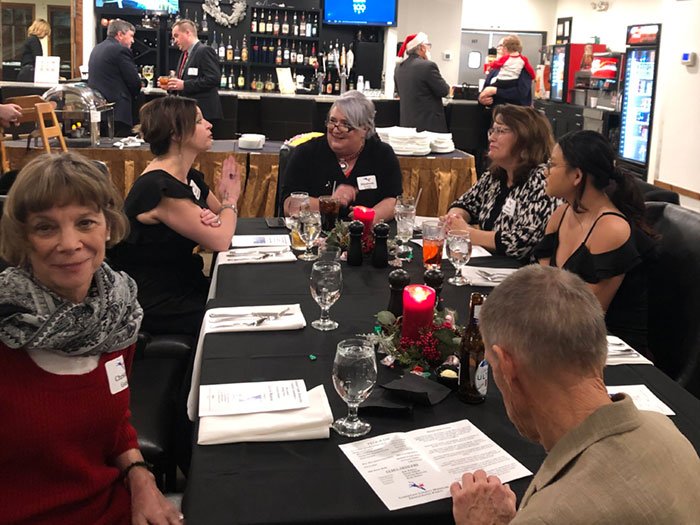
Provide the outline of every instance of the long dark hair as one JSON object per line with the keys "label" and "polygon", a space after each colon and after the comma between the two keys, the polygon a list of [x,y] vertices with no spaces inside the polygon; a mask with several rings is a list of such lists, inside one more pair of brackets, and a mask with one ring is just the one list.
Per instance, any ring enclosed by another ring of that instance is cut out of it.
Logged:
{"label": "long dark hair", "polygon": [[[549,123],[543,115],[533,108],[507,104],[496,106],[493,111],[493,124],[498,116],[503,124],[509,127],[515,135],[516,139],[510,154],[517,157],[518,164],[514,171],[514,184],[518,185],[524,182],[529,178],[531,171],[539,165],[545,163],[551,154],[554,141]],[[507,179],[506,169],[491,161],[490,168],[491,175],[498,180],[503,181]]]}
{"label": "long dark hair", "polygon": [[616,165],[616,155],[609,141],[604,136],[597,132],[589,130],[570,132],[560,138],[558,143],[567,164],[570,168],[582,170],[582,182],[577,188],[576,195],[572,206],[575,212],[585,211],[581,201],[586,186],[589,182],[597,189],[607,194],[615,206],[630,220],[638,227],[650,235],[654,232],[647,223],[645,217],[645,206],[641,192],[633,179],[631,174],[622,172]]}

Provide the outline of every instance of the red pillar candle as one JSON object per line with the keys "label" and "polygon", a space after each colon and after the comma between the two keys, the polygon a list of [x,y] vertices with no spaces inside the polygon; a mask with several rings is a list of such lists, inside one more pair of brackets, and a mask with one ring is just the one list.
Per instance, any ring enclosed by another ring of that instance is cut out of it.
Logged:
{"label": "red pillar candle", "polygon": [[353,218],[362,222],[364,226],[364,235],[370,235],[372,230],[371,230],[375,216],[376,212],[373,208],[369,208],[362,206],[355,206],[353,209]]}
{"label": "red pillar candle", "polygon": [[420,330],[428,326],[432,323],[436,298],[436,293],[434,289],[428,286],[420,285],[409,285],[404,288],[403,299],[402,336],[413,340],[417,339]]}

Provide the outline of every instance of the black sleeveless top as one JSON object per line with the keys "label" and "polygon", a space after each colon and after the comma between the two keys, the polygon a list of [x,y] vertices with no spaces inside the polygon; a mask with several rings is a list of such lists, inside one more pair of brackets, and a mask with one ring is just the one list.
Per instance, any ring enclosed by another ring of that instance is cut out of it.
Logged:
{"label": "black sleeveless top", "polygon": [[[648,319],[648,300],[647,296],[648,280],[647,262],[653,253],[654,241],[647,235],[633,224],[622,214],[614,212],[606,212],[600,215],[593,224],[582,243],[567,260],[560,263],[555,259],[559,243],[559,229],[569,208],[567,207],[555,232],[546,235],[534,251],[536,259],[549,257],[551,266],[559,267],[577,274],[586,282],[593,284],[615,276],[624,275],[623,280],[607,310],[605,318],[607,328],[609,332],[621,338],[641,353],[648,355],[647,329]],[[598,254],[592,254],[586,244],[599,219],[606,215],[614,215],[622,218],[630,224],[631,233],[626,242],[614,250]]]}

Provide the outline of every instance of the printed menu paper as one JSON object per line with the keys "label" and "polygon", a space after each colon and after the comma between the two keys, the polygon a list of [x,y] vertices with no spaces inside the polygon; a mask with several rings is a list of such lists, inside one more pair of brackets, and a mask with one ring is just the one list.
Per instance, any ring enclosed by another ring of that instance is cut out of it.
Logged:
{"label": "printed menu paper", "polygon": [[240,247],[271,246],[290,246],[290,239],[288,235],[233,235],[231,245],[233,248]]}
{"label": "printed menu paper", "polygon": [[357,442],[340,445],[341,449],[389,510],[396,510],[450,497],[449,486],[460,479],[463,473],[483,469],[490,475],[497,475],[504,483],[533,474],[466,419],[457,422],[420,429],[405,433],[391,433]]}
{"label": "printed menu paper", "polygon": [[638,410],[655,411],[668,416],[675,415],[675,412],[650,391],[648,387],[644,385],[617,385],[615,386],[607,386],[607,390],[609,394],[625,393],[631,398]]}
{"label": "printed menu paper", "polygon": [[288,410],[309,407],[309,402],[307,390],[303,379],[293,380],[205,385],[200,385],[199,410],[199,416],[215,416],[267,412]]}

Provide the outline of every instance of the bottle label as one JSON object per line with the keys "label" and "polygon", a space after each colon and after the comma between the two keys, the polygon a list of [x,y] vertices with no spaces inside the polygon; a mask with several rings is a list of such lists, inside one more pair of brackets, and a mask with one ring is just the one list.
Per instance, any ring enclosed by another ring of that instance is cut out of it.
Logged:
{"label": "bottle label", "polygon": [[482,307],[482,305],[475,305],[474,308],[474,318],[478,323],[478,321],[480,317],[480,311]]}
{"label": "bottle label", "polygon": [[488,385],[488,374],[489,366],[487,360],[482,360],[479,364],[475,373],[475,387],[479,394],[486,396]]}

